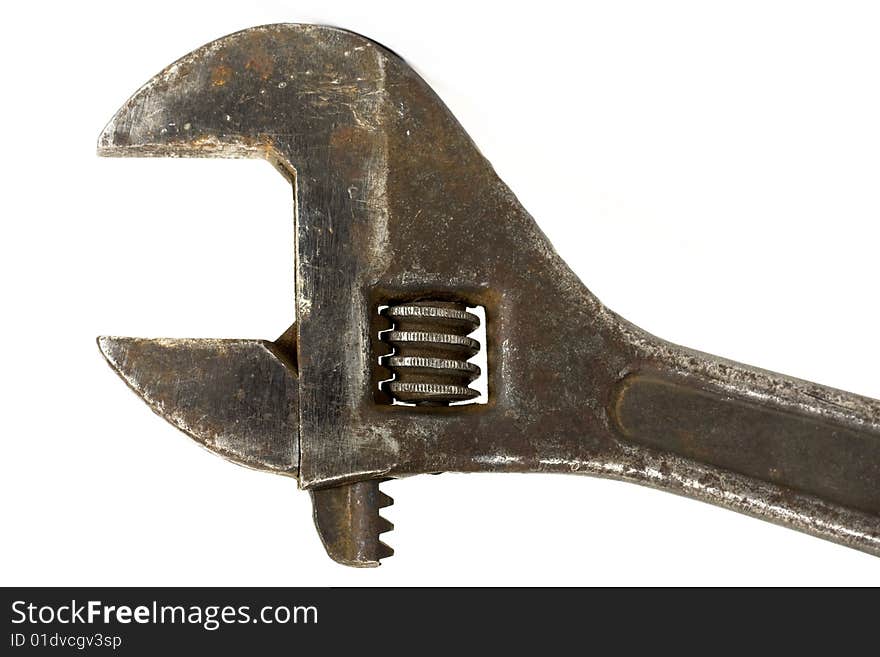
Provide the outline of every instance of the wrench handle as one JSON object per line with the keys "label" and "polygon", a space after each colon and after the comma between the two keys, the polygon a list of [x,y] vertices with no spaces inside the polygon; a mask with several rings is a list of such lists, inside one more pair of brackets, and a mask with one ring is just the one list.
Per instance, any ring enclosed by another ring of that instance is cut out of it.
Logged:
{"label": "wrench handle", "polygon": [[783,489],[880,517],[880,403],[867,398],[692,352],[690,356],[687,370],[678,366],[683,361],[678,357],[674,366],[647,367],[623,379],[611,410],[624,440],[671,453],[691,460],[757,479]]}

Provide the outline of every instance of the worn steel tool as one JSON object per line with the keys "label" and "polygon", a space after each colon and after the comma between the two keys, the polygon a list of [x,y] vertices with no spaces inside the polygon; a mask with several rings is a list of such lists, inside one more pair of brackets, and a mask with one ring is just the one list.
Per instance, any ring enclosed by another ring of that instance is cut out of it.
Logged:
{"label": "worn steel tool", "polygon": [[[315,524],[330,556],[341,563],[369,567],[393,552],[378,539],[392,527],[378,512],[392,501],[378,490],[381,480],[423,473],[488,471],[578,473],[625,480],[696,498],[880,555],[880,402],[696,352],[656,339],[605,308],[574,275],[429,86],[395,54],[362,36],[330,27],[284,24],[252,28],[217,40],[178,60],[149,81],[118,111],[99,138],[100,156],[258,157],[270,160],[294,188],[296,321],[278,340],[190,340],[101,337],[98,344],[111,365],[151,408],[210,450],[240,464],[296,478],[313,496]],[[471,383],[481,372],[469,359],[482,348],[487,356],[488,403],[473,403]],[[485,309],[485,345],[468,336],[478,325],[473,308]]]}

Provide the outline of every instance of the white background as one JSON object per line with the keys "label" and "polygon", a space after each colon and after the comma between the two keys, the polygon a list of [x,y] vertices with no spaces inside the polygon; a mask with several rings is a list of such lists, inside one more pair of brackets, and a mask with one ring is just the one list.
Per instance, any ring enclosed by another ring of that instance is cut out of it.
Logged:
{"label": "white background", "polygon": [[246,26],[281,21],[330,23],[368,35],[404,56],[433,86],[580,277],[603,302],[652,333],[691,347],[880,398],[877,289],[880,204],[880,9],[871,2],[616,2],[612,3],[214,2],[201,4],[153,0],[143,3],[6,3],[2,6],[2,163],[0,423],[0,583],[24,585],[819,584],[880,584],[880,559],[707,505],[626,484],[574,476],[450,475],[413,478],[384,485],[397,502],[387,513],[398,528],[386,537],[398,553],[378,569],[356,571],[327,559],[311,523],[309,498],[291,480],[249,471],[210,455],[148,410],[107,367],[94,344],[96,334],[275,338],[293,319],[292,207],[289,185],[264,162],[213,160],[102,160],[95,156],[96,137],[116,108],[152,74],[199,45]]}

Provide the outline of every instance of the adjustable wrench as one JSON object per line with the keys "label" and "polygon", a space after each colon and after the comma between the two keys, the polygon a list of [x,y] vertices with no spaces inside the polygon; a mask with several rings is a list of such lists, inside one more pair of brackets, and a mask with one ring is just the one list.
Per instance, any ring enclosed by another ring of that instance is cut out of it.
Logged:
{"label": "adjustable wrench", "polygon": [[[103,156],[140,156],[265,158],[290,181],[294,192],[296,322],[276,340],[144,339],[101,336],[97,343],[111,366],[152,409],[207,448],[239,464],[296,478],[313,499],[316,528],[331,558],[351,566],[372,566],[393,552],[379,538],[392,527],[379,512],[392,501],[378,489],[382,480],[430,472],[552,472],[585,474],[628,481],[696,498],[880,556],[880,405],[878,401],[736,363],[665,342],[637,328],[602,305],[574,275],[433,91],[402,59],[380,45],[354,33],[325,26],[282,24],[250,28],[205,45],[162,70],[125,103],[101,134],[97,151]],[[488,387],[487,403],[475,403],[471,382],[483,375]],[[485,344],[470,336],[479,324],[474,308],[485,310]],[[480,350],[486,351],[487,372],[469,361]]]}

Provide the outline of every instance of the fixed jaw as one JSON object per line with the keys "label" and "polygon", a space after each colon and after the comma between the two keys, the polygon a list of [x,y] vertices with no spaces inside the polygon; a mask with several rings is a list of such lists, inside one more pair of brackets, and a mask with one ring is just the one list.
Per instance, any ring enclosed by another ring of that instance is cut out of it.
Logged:
{"label": "fixed jaw", "polygon": [[[355,95],[375,91],[372,81],[376,78],[377,46],[368,40],[348,32],[325,27],[298,25],[294,26],[263,26],[232,34],[196,50],[165,68],[140,88],[116,113],[103,130],[98,141],[98,154],[105,157],[146,156],[171,157],[267,157],[274,148],[282,149],[281,134],[288,140],[301,140],[316,132],[327,132],[333,123],[334,105],[356,102]],[[345,59],[348,75],[344,86],[326,70],[326,62],[341,57],[340,46],[350,53]],[[314,84],[327,84],[326,93],[300,94],[305,87]],[[330,112],[320,113],[320,107],[329,108]]]}

